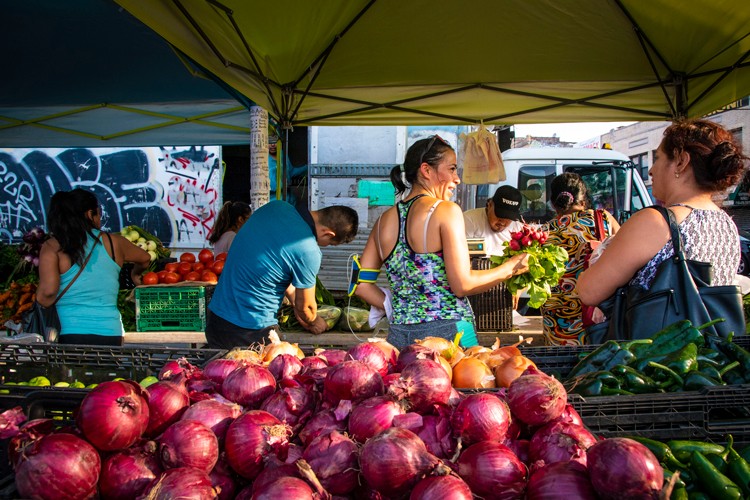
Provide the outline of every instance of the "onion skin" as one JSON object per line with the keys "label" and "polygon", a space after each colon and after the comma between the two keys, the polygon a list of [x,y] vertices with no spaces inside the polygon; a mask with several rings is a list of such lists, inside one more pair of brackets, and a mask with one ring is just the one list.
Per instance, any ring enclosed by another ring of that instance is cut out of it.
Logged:
{"label": "onion skin", "polygon": [[313,489],[302,479],[286,476],[280,478],[276,481],[268,485],[264,488],[254,492],[252,495],[252,500],[280,500],[285,499],[292,500],[313,499]]}
{"label": "onion skin", "polygon": [[162,380],[151,385],[146,389],[149,394],[149,422],[145,434],[154,437],[160,435],[171,425],[180,419],[182,415],[189,406],[190,400],[187,392],[182,385],[165,380]]}
{"label": "onion skin", "polygon": [[108,381],[100,384],[89,392],[83,400],[80,406],[77,418],[77,425],[86,439],[100,451],[114,451],[127,448],[134,444],[146,431],[149,421],[148,393],[137,383],[130,381]]}
{"label": "onion skin", "polygon": [[586,450],[596,443],[596,439],[588,430],[581,426],[560,421],[556,421],[548,424],[535,432],[529,443],[529,455],[531,462],[542,461],[548,465],[556,462],[573,460],[587,466],[587,455]]}
{"label": "onion skin", "polygon": [[218,440],[213,431],[206,426],[198,422],[188,420],[177,422],[168,428],[160,438],[159,453],[162,464],[165,469],[185,467],[190,467],[202,470],[207,473],[212,470],[219,458],[219,451]]}
{"label": "onion skin", "polygon": [[347,352],[347,359],[351,359],[361,361],[369,366],[379,373],[382,377],[388,374],[389,369],[389,365],[384,352],[373,343],[363,342],[350,348]]}
{"label": "onion skin", "polygon": [[541,372],[534,367],[529,367],[524,374],[513,381],[508,389],[508,402],[512,415],[528,425],[535,426],[543,425],[556,419],[561,416],[567,403],[567,394],[562,384],[557,380]]}
{"label": "onion skin", "polygon": [[445,475],[443,476],[430,476],[423,479],[418,482],[412,491],[409,500],[472,500],[473,496],[468,484],[459,477],[454,475]]}
{"label": "onion skin", "polygon": [[282,423],[275,417],[269,413],[261,410],[250,410],[239,417],[230,425],[225,438],[225,454],[227,462],[234,471],[247,479],[253,480],[264,468],[264,456],[273,455],[285,459],[288,445],[288,439],[291,432],[290,428]]}
{"label": "onion skin", "polygon": [[93,498],[97,492],[97,485],[101,468],[100,456],[92,445],[73,434],[61,433],[47,435],[28,446],[21,454],[15,469],[16,486],[21,498],[60,500]]}
{"label": "onion skin", "polygon": [[343,400],[359,401],[383,394],[384,388],[382,378],[379,373],[366,364],[355,360],[351,360],[342,362],[330,367],[324,382],[324,396],[326,400],[334,405]]}
{"label": "onion skin", "polygon": [[458,473],[470,487],[473,493],[479,496],[501,500],[521,499],[526,485],[526,467],[508,447],[500,443],[489,441],[483,441],[472,445],[462,452],[457,462]]}
{"label": "onion skin", "polygon": [[242,407],[234,403],[225,403],[213,399],[209,399],[192,404],[182,415],[181,420],[185,421],[189,420],[201,423],[212,430],[222,444],[229,426],[242,412]]}
{"label": "onion skin", "polygon": [[392,427],[394,417],[405,413],[401,405],[387,396],[377,396],[363,401],[354,407],[349,417],[348,427],[350,436],[358,442],[363,443],[368,439],[388,428]]}
{"label": "onion skin", "polygon": [[313,392],[303,387],[286,387],[279,390],[266,399],[261,405],[260,409],[268,412],[280,420],[280,421],[289,425],[295,433],[303,426],[312,415],[315,408],[316,400]]}
{"label": "onion skin", "polygon": [[304,354],[297,344],[293,344],[288,342],[282,341],[283,342],[272,343],[265,346],[262,353],[262,359],[263,363],[268,364],[276,357],[282,354],[291,354],[301,359],[305,357]]}
{"label": "onion skin", "polygon": [[169,499],[192,500],[199,500],[216,499],[218,495],[212,484],[208,474],[201,470],[188,467],[170,469],[164,472],[154,481],[141,498],[145,500]]}
{"label": "onion skin", "polygon": [[209,477],[213,486],[219,493],[218,500],[230,500],[234,498],[238,488],[236,477],[223,457],[220,457],[216,465],[209,474]]}
{"label": "onion skin", "polygon": [[312,440],[305,450],[302,458],[307,461],[325,490],[334,495],[348,495],[358,486],[358,474],[357,470],[358,460],[358,447],[352,440],[338,432],[334,431],[326,435],[322,435]]}
{"label": "onion skin", "polygon": [[450,412],[438,409],[437,415],[425,415],[422,419],[422,426],[414,431],[424,442],[428,451],[439,458],[444,459],[450,459],[454,453],[457,443],[456,439],[452,436],[452,428],[450,422]]}
{"label": "onion skin", "polygon": [[429,412],[435,404],[448,404],[452,389],[450,377],[439,363],[430,359],[417,359],[404,368],[401,372],[400,380],[392,384],[389,389],[389,393],[400,398],[404,398],[408,401],[410,410],[425,413]]}
{"label": "onion skin", "polygon": [[412,432],[403,428],[392,427],[373,437],[365,443],[360,452],[360,472],[369,486],[384,495],[390,497],[396,497],[406,494],[423,476],[439,464],[439,459],[428,452],[424,444],[418,436]]}
{"label": "onion skin", "polygon": [[400,372],[407,366],[418,359],[429,359],[437,362],[439,355],[437,352],[427,347],[415,343],[407,346],[402,349],[398,357],[398,360],[393,371]]}
{"label": "onion skin", "polygon": [[347,351],[339,349],[327,349],[319,352],[317,351],[314,353],[318,356],[322,357],[327,362],[328,366],[333,366],[338,364],[346,360]]}
{"label": "onion skin", "polygon": [[625,498],[644,499],[659,498],[659,494],[663,487],[663,470],[659,462],[650,450],[640,443],[627,438],[609,438],[598,442],[589,448],[587,465],[593,487],[599,497],[605,500]]}
{"label": "onion skin", "polygon": [[460,438],[464,445],[468,445],[482,441],[502,442],[506,439],[508,428],[511,420],[511,416],[507,404],[495,395],[487,393],[479,393],[469,395],[458,404],[451,418],[451,425],[456,436]]}
{"label": "onion skin", "polygon": [[574,499],[589,500],[594,500],[598,498],[591,483],[586,467],[575,461],[551,463],[532,472],[527,485],[526,500],[570,500]]}
{"label": "onion skin", "polygon": [[246,363],[235,370],[227,376],[222,384],[222,393],[224,397],[236,403],[249,408],[258,408],[263,401],[276,391],[276,381],[270,371],[263,366]]}
{"label": "onion skin", "polygon": [[342,414],[337,414],[336,410],[330,409],[319,411],[312,416],[298,434],[298,436],[303,445],[306,445],[319,435],[326,434],[333,431],[344,432],[347,430],[348,416],[350,412],[348,411]]}
{"label": "onion skin", "polygon": [[108,500],[131,500],[138,497],[163,471],[160,463],[156,455],[156,442],[150,441],[140,446],[134,446],[126,450],[116,452],[105,459],[102,465],[99,480],[100,496]]}
{"label": "onion skin", "polygon": [[293,379],[295,375],[302,371],[303,367],[302,361],[294,355],[290,354],[282,354],[275,357],[268,365],[268,369],[275,378],[277,382]]}
{"label": "onion skin", "polygon": [[226,377],[233,371],[240,366],[240,361],[235,359],[218,358],[220,359],[215,359],[208,362],[203,369],[204,376],[209,380],[221,385]]}

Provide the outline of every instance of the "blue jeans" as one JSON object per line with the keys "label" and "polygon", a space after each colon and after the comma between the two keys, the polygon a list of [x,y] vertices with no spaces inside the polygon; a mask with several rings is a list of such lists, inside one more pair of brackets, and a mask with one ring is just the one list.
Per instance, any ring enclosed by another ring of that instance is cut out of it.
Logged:
{"label": "blue jeans", "polygon": [[389,333],[387,337],[387,341],[399,349],[401,349],[411,344],[417,339],[422,339],[426,337],[440,337],[453,341],[457,333],[462,331],[463,335],[459,344],[465,348],[478,344],[475,327],[471,322],[460,320],[439,320],[422,323],[410,324],[393,324],[389,325]]}

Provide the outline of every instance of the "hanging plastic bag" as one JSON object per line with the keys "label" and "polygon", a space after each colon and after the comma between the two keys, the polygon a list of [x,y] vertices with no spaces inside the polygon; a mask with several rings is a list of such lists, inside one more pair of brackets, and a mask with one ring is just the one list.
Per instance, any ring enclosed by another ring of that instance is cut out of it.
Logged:
{"label": "hanging plastic bag", "polygon": [[495,183],[506,180],[506,175],[496,136],[482,125],[478,131],[460,135],[460,152],[462,160],[463,169],[462,182],[466,184],[482,184]]}

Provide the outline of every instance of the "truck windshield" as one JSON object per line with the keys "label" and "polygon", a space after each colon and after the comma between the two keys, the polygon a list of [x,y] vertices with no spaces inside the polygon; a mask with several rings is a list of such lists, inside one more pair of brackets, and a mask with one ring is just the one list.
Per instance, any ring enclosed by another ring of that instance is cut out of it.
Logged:
{"label": "truck windshield", "polygon": [[563,170],[574,172],[580,175],[589,189],[589,203],[592,208],[603,208],[609,211],[621,222],[628,218],[630,214],[651,204],[643,199],[643,193],[633,185],[633,170],[625,165],[609,164],[601,164],[588,166],[566,166]]}

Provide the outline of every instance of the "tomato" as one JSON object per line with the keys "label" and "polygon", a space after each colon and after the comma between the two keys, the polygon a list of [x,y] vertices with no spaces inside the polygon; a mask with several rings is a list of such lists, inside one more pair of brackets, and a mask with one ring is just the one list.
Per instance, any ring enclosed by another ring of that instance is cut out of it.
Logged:
{"label": "tomato", "polygon": [[145,273],[142,277],[142,284],[145,285],[153,285],[158,284],[159,280],[157,273],[153,272],[147,272],[149,273]]}
{"label": "tomato", "polygon": [[213,252],[209,249],[204,248],[199,252],[198,259],[201,262],[205,264],[213,260],[214,256]]}
{"label": "tomato", "polygon": [[165,276],[168,272],[167,270],[163,270],[156,273],[160,284],[164,282],[164,278]]}
{"label": "tomato", "polygon": [[198,272],[199,273],[206,269],[206,265],[202,262],[197,262],[193,264],[192,265],[192,271]]}
{"label": "tomato", "polygon": [[194,254],[189,252],[184,252],[186,253],[181,254],[179,260],[181,262],[185,262],[192,263],[196,262],[196,258]]}
{"label": "tomato", "polygon": [[222,261],[226,260],[227,256],[227,252],[223,252],[216,255],[215,258],[216,261]]}
{"label": "tomato", "polygon": [[176,283],[180,281],[180,277],[177,273],[171,272],[169,272],[165,275],[163,283],[171,284]]}
{"label": "tomato", "polygon": [[174,262],[170,262],[165,265],[165,271],[175,273],[177,272],[179,263]]}
{"label": "tomato", "polygon": [[223,272],[224,264],[225,266],[225,261],[221,260],[216,260],[211,267],[211,271],[213,271],[217,276],[221,274]]}
{"label": "tomato", "polygon": [[192,271],[192,263],[186,262],[180,262],[178,266],[178,273],[183,276]]}
{"label": "tomato", "polygon": [[184,281],[199,281],[201,278],[200,272],[192,271],[184,275]]}
{"label": "tomato", "polygon": [[218,279],[218,277],[214,272],[210,271],[204,271],[202,272],[200,280],[213,283],[217,283]]}

